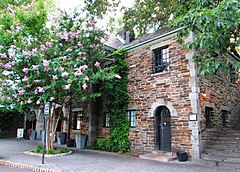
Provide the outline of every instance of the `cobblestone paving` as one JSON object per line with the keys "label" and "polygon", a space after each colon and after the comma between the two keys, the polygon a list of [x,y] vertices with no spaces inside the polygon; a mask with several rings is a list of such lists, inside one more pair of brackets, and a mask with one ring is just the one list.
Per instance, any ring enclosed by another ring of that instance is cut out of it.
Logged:
{"label": "cobblestone paving", "polygon": [[34,157],[27,155],[23,155],[22,152],[26,150],[33,149],[37,145],[41,145],[41,142],[26,140],[14,140],[16,139],[8,140],[0,140],[0,160],[8,161],[46,169],[50,169],[61,172],[216,172],[224,172],[226,171],[231,172],[240,171],[240,169],[226,168],[216,166],[215,164],[198,162],[180,162],[176,161],[168,163],[165,163],[154,161],[145,160],[129,156],[112,153],[96,151],[88,150],[79,150],[72,148],[73,154],[66,156],[61,157],[45,158],[45,164],[41,164],[41,157]]}

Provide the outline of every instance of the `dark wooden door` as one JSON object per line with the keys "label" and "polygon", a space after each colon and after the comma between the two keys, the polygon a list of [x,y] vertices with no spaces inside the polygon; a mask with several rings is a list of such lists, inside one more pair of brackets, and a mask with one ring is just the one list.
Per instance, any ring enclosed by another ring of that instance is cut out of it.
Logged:
{"label": "dark wooden door", "polygon": [[163,151],[171,151],[171,118],[170,113],[168,109],[169,108],[164,107],[163,108],[160,113],[160,123],[159,127],[160,127],[158,131],[160,132],[159,149]]}

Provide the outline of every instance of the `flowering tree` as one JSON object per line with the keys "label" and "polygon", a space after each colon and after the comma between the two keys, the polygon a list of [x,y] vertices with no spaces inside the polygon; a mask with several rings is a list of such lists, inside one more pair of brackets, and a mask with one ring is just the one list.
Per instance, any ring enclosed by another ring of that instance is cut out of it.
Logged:
{"label": "flowering tree", "polygon": [[[95,96],[91,91],[91,85],[99,81],[109,80],[114,78],[119,79],[119,75],[112,73],[110,68],[104,68],[100,65],[105,61],[110,59],[105,58],[104,42],[107,38],[103,31],[96,27],[94,18],[90,16],[83,18],[77,13],[69,14],[58,11],[58,17],[52,17],[53,21],[50,27],[46,29],[45,41],[41,43],[30,37],[22,40],[25,46],[19,47],[13,45],[0,47],[0,57],[2,61],[0,66],[3,70],[3,74],[5,78],[1,80],[1,89],[2,99],[5,103],[12,104],[19,110],[24,110],[27,108],[42,108],[50,101],[53,108],[53,115],[48,115],[47,136],[47,150],[53,148],[53,140],[49,140],[49,134],[51,130],[54,139],[56,124],[56,104],[62,107],[69,102],[72,98],[77,97],[81,100],[85,100]],[[14,31],[21,27],[21,25],[13,26]],[[49,124],[52,120],[52,125]]]}

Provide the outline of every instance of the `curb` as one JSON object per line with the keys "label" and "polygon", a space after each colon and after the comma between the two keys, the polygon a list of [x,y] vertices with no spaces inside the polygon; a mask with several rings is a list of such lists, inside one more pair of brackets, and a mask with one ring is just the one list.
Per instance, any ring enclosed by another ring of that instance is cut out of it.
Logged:
{"label": "curb", "polygon": [[[47,158],[58,157],[69,155],[72,154],[72,151],[70,151],[66,153],[57,154],[49,155],[47,154],[43,155]],[[26,155],[34,156],[38,157],[42,157],[42,153],[37,153],[26,151],[24,151],[23,154]]]}
{"label": "curb", "polygon": [[3,165],[16,168],[24,170],[28,170],[36,172],[58,172],[60,171],[50,170],[52,169],[47,169],[39,167],[31,166],[32,165],[27,165],[19,163],[15,163],[8,161],[0,160],[0,165]]}

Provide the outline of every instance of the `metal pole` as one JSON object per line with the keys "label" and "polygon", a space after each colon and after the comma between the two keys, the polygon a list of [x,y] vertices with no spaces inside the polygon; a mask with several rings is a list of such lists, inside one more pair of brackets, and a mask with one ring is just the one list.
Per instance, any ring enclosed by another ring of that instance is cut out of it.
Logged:
{"label": "metal pole", "polygon": [[42,155],[42,164],[44,164],[44,158],[46,143],[46,120],[44,115],[44,137],[43,142]]}

